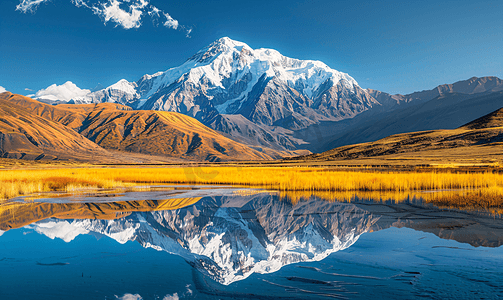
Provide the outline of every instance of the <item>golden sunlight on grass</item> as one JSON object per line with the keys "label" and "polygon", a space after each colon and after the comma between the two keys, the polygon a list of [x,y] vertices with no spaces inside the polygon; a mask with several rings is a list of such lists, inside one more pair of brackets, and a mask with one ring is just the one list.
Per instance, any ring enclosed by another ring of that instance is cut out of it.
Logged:
{"label": "golden sunlight on grass", "polygon": [[336,171],[324,168],[249,167],[166,167],[164,168],[71,168],[23,170],[0,170],[0,197],[4,199],[44,191],[69,191],[85,187],[109,188],[129,186],[140,183],[155,184],[167,183],[200,184],[222,184],[249,187],[257,187],[281,191],[300,192],[300,194],[324,194],[326,199],[351,199],[351,193],[342,192],[367,192],[372,199],[380,198],[388,192],[395,195],[393,199],[410,197],[410,192],[448,190],[463,190],[465,194],[449,196],[445,193],[417,193],[413,195],[441,203],[450,197],[449,203],[463,201],[472,206],[477,203],[485,207],[503,207],[503,174],[488,172],[471,173],[429,172],[390,172]]}

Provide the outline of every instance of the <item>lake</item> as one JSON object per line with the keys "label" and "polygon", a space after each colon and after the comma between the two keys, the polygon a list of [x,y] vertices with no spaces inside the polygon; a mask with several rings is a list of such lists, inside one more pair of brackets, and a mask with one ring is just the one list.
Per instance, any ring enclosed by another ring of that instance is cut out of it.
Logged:
{"label": "lake", "polygon": [[503,299],[503,221],[501,216],[482,211],[467,211],[435,207],[415,198],[398,202],[355,197],[351,202],[328,201],[315,196],[297,201],[292,201],[274,192],[240,188],[207,186],[159,186],[109,191],[84,191],[78,194],[48,193],[14,199],[0,206],[0,299],[312,299]]}

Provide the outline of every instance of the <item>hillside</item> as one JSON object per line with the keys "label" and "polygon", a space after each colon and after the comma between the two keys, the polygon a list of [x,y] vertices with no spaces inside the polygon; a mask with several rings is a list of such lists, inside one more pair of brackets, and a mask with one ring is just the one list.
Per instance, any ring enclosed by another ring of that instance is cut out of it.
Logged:
{"label": "hillside", "polygon": [[[298,159],[319,161],[376,157],[391,155],[409,156],[413,155],[417,157],[427,152],[431,155],[431,152],[440,151],[444,154],[446,162],[449,158],[449,149],[457,153],[457,155],[467,155],[476,154],[482,148],[495,150],[501,154],[503,150],[503,108],[456,129],[450,130],[436,130],[406,133],[402,134],[392,135],[374,142],[364,143],[340,147],[318,154],[306,156]],[[488,161],[492,157],[487,157]]]}
{"label": "hillside", "polygon": [[490,128],[499,127],[503,126],[503,108],[501,108],[489,114],[475,120],[461,127],[461,128],[468,129],[479,129]]}
{"label": "hillside", "polygon": [[5,119],[3,134],[17,130],[16,135],[6,139],[2,147],[4,157],[33,159],[46,157],[49,153],[60,153],[60,155],[52,155],[51,158],[66,159],[73,158],[78,159],[84,154],[88,155],[93,154],[118,157],[122,155],[112,154],[104,149],[124,152],[125,160],[130,152],[159,157],[205,161],[258,160],[279,158],[290,153],[266,149],[261,152],[225,137],[190,117],[178,113],[157,111],[134,111],[130,108],[121,104],[109,103],[74,105],[48,105],[23,96],[4,92],[0,97],[3,115],[12,117]]}
{"label": "hillside", "polygon": [[5,158],[28,159],[63,159],[86,160],[95,155],[102,156],[106,156],[107,152],[100,147],[72,129],[52,120],[36,115],[21,103],[17,103],[14,99],[25,98],[25,97],[6,92],[0,95],[0,156]]}
{"label": "hillside", "polygon": [[271,151],[272,156],[231,140],[204,125],[195,119],[178,113],[159,111],[134,111],[124,106],[113,104],[98,104],[89,114],[80,128],[82,134],[106,149],[111,149],[152,155],[169,156],[197,160],[209,161],[250,160],[261,160],[281,157],[277,152]]}

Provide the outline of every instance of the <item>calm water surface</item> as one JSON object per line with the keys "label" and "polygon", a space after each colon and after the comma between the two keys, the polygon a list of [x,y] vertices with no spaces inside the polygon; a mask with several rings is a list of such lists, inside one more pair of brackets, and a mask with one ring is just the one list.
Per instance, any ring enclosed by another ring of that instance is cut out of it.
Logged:
{"label": "calm water surface", "polygon": [[27,203],[20,199],[0,206],[0,299],[333,299],[420,299],[503,299],[503,221],[500,217],[481,212],[442,210],[419,202],[398,204],[365,200],[349,203],[329,202],[314,197],[294,204],[274,194],[227,188],[193,188],[181,186],[174,188],[159,187],[146,192],[134,191],[80,195],[42,195]]}

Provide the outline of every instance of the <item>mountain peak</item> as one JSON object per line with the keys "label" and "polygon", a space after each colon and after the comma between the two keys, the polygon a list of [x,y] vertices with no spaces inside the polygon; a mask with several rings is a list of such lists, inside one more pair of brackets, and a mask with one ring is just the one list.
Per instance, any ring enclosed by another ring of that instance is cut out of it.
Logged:
{"label": "mountain peak", "polygon": [[231,48],[240,47],[249,47],[247,44],[239,41],[234,40],[228,37],[222,37],[214,42],[213,44],[225,45]]}
{"label": "mountain peak", "polygon": [[225,53],[240,52],[244,49],[249,51],[253,50],[245,43],[230,39],[229,37],[222,37],[196,53],[195,55],[188,59],[188,61],[195,61],[201,63],[206,63],[211,61],[212,59],[220,54]]}

